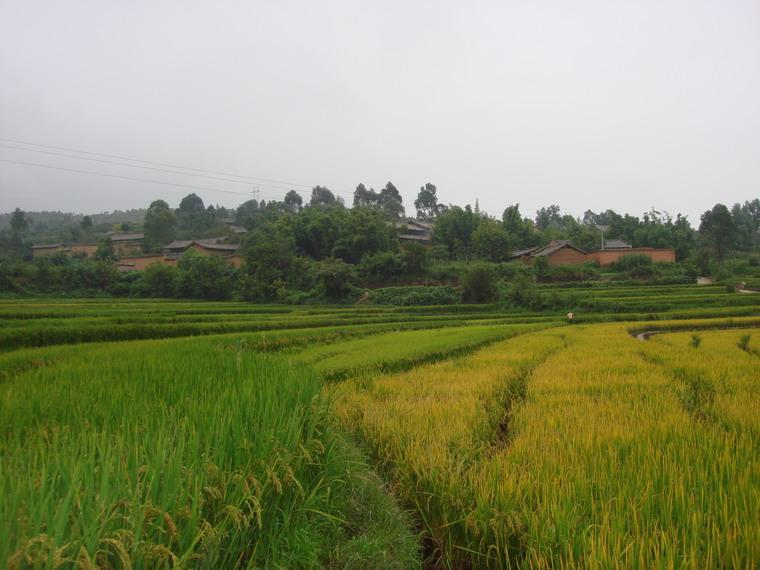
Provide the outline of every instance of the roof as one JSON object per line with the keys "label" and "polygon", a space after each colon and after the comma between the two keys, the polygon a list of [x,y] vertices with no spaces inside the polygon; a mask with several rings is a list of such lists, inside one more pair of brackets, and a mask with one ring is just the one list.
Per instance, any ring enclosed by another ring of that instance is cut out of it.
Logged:
{"label": "roof", "polygon": [[63,244],[61,243],[55,243],[53,244],[40,244],[34,245],[33,244],[32,249],[45,249],[58,248],[63,246]]}
{"label": "roof", "polygon": [[509,259],[517,259],[524,256],[529,256],[533,257],[542,256],[549,256],[558,251],[566,247],[571,248],[585,255],[587,252],[575,246],[568,240],[552,240],[550,243],[544,246],[538,246],[526,249],[514,251],[510,254]]}
{"label": "roof", "polygon": [[401,234],[398,239],[405,240],[423,241],[426,242],[431,241],[431,235],[407,234]]}
{"label": "roof", "polygon": [[195,244],[196,244],[205,249],[211,249],[235,252],[240,248],[239,244],[220,243],[215,240],[217,239],[205,239],[203,240],[174,240],[163,249],[168,250],[181,250],[183,251]]}
{"label": "roof", "polygon": [[585,255],[587,252],[571,244],[570,240],[552,240],[550,243],[543,247],[532,253],[531,256],[535,257],[542,256],[549,256],[562,249],[568,247],[577,251]]}
{"label": "roof", "polygon": [[510,253],[510,258],[517,258],[522,257],[526,255],[528,255],[537,250],[540,249],[540,246],[535,246],[530,248],[521,250],[517,250]]}
{"label": "roof", "polygon": [[121,241],[142,240],[144,237],[144,233],[132,232],[134,233],[125,233],[115,232],[111,231],[104,234],[112,240],[110,241]]}
{"label": "roof", "polygon": [[617,249],[628,249],[633,247],[623,240],[617,239],[604,240],[604,245],[603,250]]}

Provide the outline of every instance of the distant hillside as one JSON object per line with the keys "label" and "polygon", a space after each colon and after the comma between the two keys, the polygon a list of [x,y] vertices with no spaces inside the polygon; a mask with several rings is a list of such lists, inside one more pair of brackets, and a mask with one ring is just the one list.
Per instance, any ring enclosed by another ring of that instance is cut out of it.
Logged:
{"label": "distant hillside", "polygon": [[[79,224],[86,214],[55,211],[27,211],[26,215],[31,222],[33,228],[42,226],[51,229],[63,228]],[[116,224],[126,222],[137,224],[142,224],[146,210],[141,208],[124,211],[117,210],[110,212],[88,214],[92,220],[94,225],[103,224]],[[0,230],[10,227],[11,212],[0,214]]]}

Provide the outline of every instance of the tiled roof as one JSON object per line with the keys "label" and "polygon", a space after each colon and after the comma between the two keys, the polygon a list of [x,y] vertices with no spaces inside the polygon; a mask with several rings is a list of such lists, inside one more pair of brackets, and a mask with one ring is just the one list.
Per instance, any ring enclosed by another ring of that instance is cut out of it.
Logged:
{"label": "tiled roof", "polygon": [[190,247],[194,244],[196,244],[203,248],[235,252],[240,248],[239,244],[220,243],[215,239],[204,239],[202,240],[175,240],[166,246],[165,250],[184,250]]}
{"label": "tiled roof", "polygon": [[127,233],[109,232],[104,234],[112,240],[110,241],[121,241],[142,240],[144,237],[144,233],[132,232],[134,233]]}
{"label": "tiled roof", "polygon": [[604,239],[604,250],[615,249],[628,249],[633,247],[623,240],[617,239],[608,239],[610,240]]}

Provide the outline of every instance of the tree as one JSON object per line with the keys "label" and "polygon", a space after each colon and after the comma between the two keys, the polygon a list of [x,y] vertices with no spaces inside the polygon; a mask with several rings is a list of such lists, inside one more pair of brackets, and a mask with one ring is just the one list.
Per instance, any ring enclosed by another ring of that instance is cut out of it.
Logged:
{"label": "tree", "polygon": [[533,245],[533,227],[529,220],[523,218],[519,210],[519,204],[515,204],[507,207],[503,212],[502,221],[504,229],[508,236],[510,241],[516,246],[522,246]]}
{"label": "tree", "polygon": [[478,219],[468,204],[464,209],[458,206],[453,206],[443,213],[436,219],[433,231],[433,238],[435,242],[446,247],[450,260],[459,257],[468,259],[471,247],[472,235],[478,223]]}
{"label": "tree", "polygon": [[296,213],[302,210],[303,203],[303,199],[295,190],[290,190],[285,194],[283,201],[286,211],[292,213]]}
{"label": "tree", "polygon": [[144,220],[144,238],[148,251],[156,250],[172,241],[177,223],[174,214],[167,203],[163,200],[156,200],[151,203],[146,212]]}
{"label": "tree", "polygon": [[463,301],[473,303],[485,303],[494,301],[498,293],[496,285],[496,276],[493,270],[484,263],[472,265],[461,277],[461,281],[463,297]]}
{"label": "tree", "polygon": [[375,208],[379,207],[379,196],[374,189],[367,189],[363,183],[361,183],[355,188],[353,199],[353,207],[358,208],[362,207]]}
{"label": "tree", "polygon": [[90,216],[84,216],[80,223],[80,227],[83,232],[88,233],[92,230],[93,226],[93,224],[92,220]]}
{"label": "tree", "polygon": [[101,240],[94,254],[94,258],[100,261],[112,262],[116,260],[117,256],[112,242],[110,238],[106,237]]}
{"label": "tree", "polygon": [[714,255],[718,262],[722,262],[728,253],[733,247],[736,230],[732,216],[727,207],[722,204],[716,204],[712,209],[703,213],[699,230],[700,238],[704,246]]}
{"label": "tree", "polygon": [[209,214],[205,207],[202,199],[193,192],[183,198],[176,213],[176,216],[179,229],[184,233],[186,237],[195,237],[209,229],[213,222],[213,218]]}
{"label": "tree", "polygon": [[29,227],[29,222],[24,211],[17,207],[11,215],[10,225],[12,233],[17,236],[20,236],[26,233]]}
{"label": "tree", "polygon": [[188,250],[180,258],[177,263],[178,276],[177,281],[177,289],[179,296],[184,297],[211,300],[225,300],[229,298],[232,290],[232,276],[235,270],[227,266],[226,262],[222,258],[212,255],[208,256],[202,255],[192,250]]}
{"label": "tree", "polygon": [[174,296],[176,292],[177,272],[176,267],[156,262],[148,266],[143,273],[142,278],[148,296],[162,298],[169,298]]}
{"label": "tree", "polygon": [[404,216],[405,210],[403,206],[403,200],[397,188],[389,181],[378,195],[378,204],[385,214],[388,219],[398,219]]}
{"label": "tree", "polygon": [[559,206],[555,205],[552,205],[548,207],[543,207],[539,210],[536,213],[535,223],[537,228],[544,231],[552,225],[559,226],[562,220]]}
{"label": "tree", "polygon": [[336,243],[340,230],[348,213],[344,208],[310,207],[303,210],[299,215],[294,217],[292,227],[293,237],[298,251],[315,259],[323,259],[330,256]]}
{"label": "tree", "polygon": [[757,198],[751,201],[746,201],[742,204],[736,203],[732,208],[731,213],[736,231],[736,245],[738,249],[745,251],[750,251],[756,249],[760,244],[760,199]]}
{"label": "tree", "polygon": [[339,259],[331,258],[326,259],[312,264],[312,277],[316,285],[317,292],[326,299],[332,301],[338,301],[347,295],[354,285],[355,279],[355,272],[354,267]]}
{"label": "tree", "polygon": [[435,218],[447,208],[443,205],[439,205],[436,193],[437,189],[435,185],[429,182],[421,187],[414,205],[417,211],[417,219],[429,221]]}
{"label": "tree", "polygon": [[297,284],[303,277],[303,265],[297,255],[293,231],[284,218],[277,223],[266,223],[247,235],[243,247],[247,280],[245,290],[246,297],[255,300],[280,300],[285,290]]}
{"label": "tree", "polygon": [[312,190],[309,206],[312,207],[331,207],[342,206],[342,200],[339,200],[328,188],[317,185]]}
{"label": "tree", "polygon": [[386,222],[382,212],[364,208],[351,209],[348,214],[339,218],[340,224],[336,241],[330,253],[332,257],[340,258],[349,263],[358,263],[364,256],[380,252],[398,249],[398,242],[395,228]]}
{"label": "tree", "polygon": [[473,252],[483,259],[495,262],[500,262],[506,260],[514,244],[505,230],[501,222],[488,218],[482,218],[478,223],[477,227],[472,234],[472,244]]}

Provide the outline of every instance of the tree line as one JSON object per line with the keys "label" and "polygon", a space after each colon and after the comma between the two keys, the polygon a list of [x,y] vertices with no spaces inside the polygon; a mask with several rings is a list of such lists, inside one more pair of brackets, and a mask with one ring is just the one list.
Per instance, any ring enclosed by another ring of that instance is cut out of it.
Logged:
{"label": "tree line", "polygon": [[[636,247],[674,248],[679,261],[694,266],[702,275],[715,271],[727,258],[745,252],[756,252],[760,244],[760,200],[756,199],[728,207],[719,203],[702,215],[698,228],[694,228],[686,216],[669,214],[652,209],[638,217],[609,210],[601,212],[586,211],[581,218],[566,214],[556,205],[540,208],[533,217],[523,216],[518,203],[506,206],[500,218],[481,212],[477,202],[463,206],[440,203],[434,183],[422,185],[413,204],[413,218],[431,224],[433,240],[430,246],[400,242],[399,236],[404,230],[406,211],[401,193],[390,181],[379,192],[362,184],[356,185],[351,206],[325,186],[314,186],[307,200],[291,189],[281,200],[249,200],[234,209],[208,205],[196,194],[186,195],[174,209],[165,200],[155,200],[146,208],[142,224],[130,223],[115,228],[124,231],[144,231],[144,252],[158,252],[173,239],[215,237],[227,233],[229,241],[240,241],[245,264],[241,271],[231,270],[215,261],[194,261],[181,268],[155,268],[146,278],[153,293],[183,290],[188,296],[225,297],[233,290],[235,296],[260,301],[281,301],[305,296],[339,299],[356,287],[457,280],[456,270],[442,278],[440,267],[472,262],[503,263],[516,250],[542,245],[554,239],[568,239],[586,251],[601,247],[601,226],[607,239],[622,239]],[[9,227],[0,231],[1,256],[6,262],[30,257],[29,245],[35,236],[30,219],[18,208],[11,214]],[[84,216],[75,229],[80,238],[102,240],[94,261],[106,263],[116,256],[90,217]],[[197,283],[211,284],[215,279],[224,286],[202,293],[176,284],[193,282],[194,271]],[[248,231],[243,237],[229,231],[230,225],[242,226]]]}

